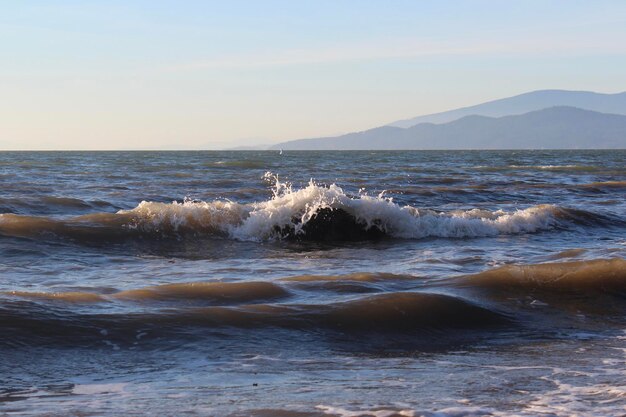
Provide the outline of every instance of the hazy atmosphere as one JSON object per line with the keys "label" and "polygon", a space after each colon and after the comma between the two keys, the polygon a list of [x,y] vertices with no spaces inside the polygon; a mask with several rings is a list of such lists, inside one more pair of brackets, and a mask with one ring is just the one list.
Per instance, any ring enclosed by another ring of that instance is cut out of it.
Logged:
{"label": "hazy atmosphere", "polygon": [[344,2],[240,1],[219,2],[185,1],[86,2],[82,1],[3,1],[0,24],[0,149],[213,149],[272,144],[293,139],[339,135],[385,125],[392,122],[541,89],[587,90],[603,93],[623,92],[626,63],[626,1],[530,1],[518,2],[468,1],[392,1],[381,7],[377,1]]}

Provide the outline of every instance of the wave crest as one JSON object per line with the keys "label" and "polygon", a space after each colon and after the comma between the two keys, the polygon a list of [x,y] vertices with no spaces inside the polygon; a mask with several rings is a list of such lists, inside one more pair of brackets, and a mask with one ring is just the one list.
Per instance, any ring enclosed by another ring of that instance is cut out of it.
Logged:
{"label": "wave crest", "polygon": [[316,240],[331,240],[317,234],[318,229],[325,229],[324,234],[343,226],[345,237],[333,232],[332,237],[341,240],[360,240],[349,239],[350,235],[363,236],[353,230],[367,232],[364,237],[379,237],[383,235],[397,238],[416,239],[429,237],[459,238],[496,236],[502,234],[528,233],[551,229],[558,225],[560,219],[569,218],[567,210],[553,205],[541,205],[509,212],[501,210],[493,211],[476,209],[462,211],[440,212],[399,205],[383,195],[372,196],[362,193],[357,196],[349,196],[338,185],[321,186],[311,181],[306,187],[295,190],[276,179],[273,197],[269,200],[250,204],[217,201],[211,202],[190,202],[166,204],[143,202],[135,209],[121,213],[133,215],[135,224],[144,230],[160,231],[164,227],[178,231],[187,229],[221,234],[242,240],[263,240],[286,237]]}
{"label": "wave crest", "polygon": [[609,290],[626,291],[626,260],[619,258],[582,261],[575,261],[554,263],[523,265],[509,265],[461,278],[459,283],[474,287],[478,287],[494,289],[509,289],[514,288],[518,290],[522,288],[533,290],[543,289],[548,290]]}
{"label": "wave crest", "polygon": [[260,241],[281,238],[322,241],[372,239],[384,236],[408,239],[417,239],[429,237],[454,238],[488,237],[506,234],[530,233],[566,226],[571,223],[582,223],[588,225],[595,219],[600,222],[602,216],[587,212],[563,208],[553,205],[540,205],[514,211],[473,209],[441,212],[400,205],[384,195],[371,196],[364,193],[354,196],[347,195],[338,185],[321,186],[312,181],[306,187],[294,190],[274,177],[275,186],[272,198],[265,201],[245,204],[225,200],[163,203],[142,201],[136,208],[115,213],[99,213],[58,220],[51,218],[0,214],[0,233],[8,235],[31,236],[46,232],[75,238],[102,237],[108,234],[112,237],[135,235],[154,235],[162,237],[179,237],[187,235],[219,236],[241,240]]}

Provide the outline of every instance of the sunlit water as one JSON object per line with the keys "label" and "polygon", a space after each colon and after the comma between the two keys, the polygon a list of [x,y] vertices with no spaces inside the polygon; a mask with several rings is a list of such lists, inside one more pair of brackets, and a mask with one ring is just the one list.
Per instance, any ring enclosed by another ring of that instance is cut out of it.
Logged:
{"label": "sunlit water", "polygon": [[626,415],[626,151],[285,152],[4,152],[0,158],[0,415],[139,415],[291,416]]}

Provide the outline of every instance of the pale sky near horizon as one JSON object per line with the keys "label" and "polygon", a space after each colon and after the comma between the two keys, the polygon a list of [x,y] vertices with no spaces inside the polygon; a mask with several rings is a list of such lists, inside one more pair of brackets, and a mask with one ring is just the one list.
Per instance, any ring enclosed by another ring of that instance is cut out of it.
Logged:
{"label": "pale sky near horizon", "polygon": [[447,110],[539,89],[570,89],[612,93],[626,90],[626,1],[527,0],[523,1],[346,1],[92,1],[86,0],[0,1],[0,149],[215,149],[345,133],[382,125],[401,119]]}

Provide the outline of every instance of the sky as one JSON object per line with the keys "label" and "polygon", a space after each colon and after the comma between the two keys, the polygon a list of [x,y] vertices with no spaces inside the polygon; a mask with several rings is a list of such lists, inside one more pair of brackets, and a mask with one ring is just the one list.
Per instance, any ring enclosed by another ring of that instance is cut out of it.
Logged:
{"label": "sky", "polygon": [[267,0],[189,1],[0,0],[0,149],[214,149],[274,143],[283,140],[334,135],[380,126],[397,120],[428,114],[540,89],[569,89],[614,93],[626,90],[626,0],[429,1]]}

